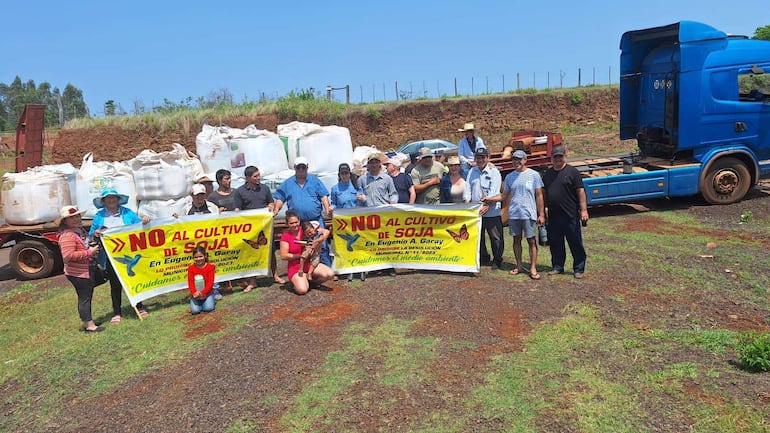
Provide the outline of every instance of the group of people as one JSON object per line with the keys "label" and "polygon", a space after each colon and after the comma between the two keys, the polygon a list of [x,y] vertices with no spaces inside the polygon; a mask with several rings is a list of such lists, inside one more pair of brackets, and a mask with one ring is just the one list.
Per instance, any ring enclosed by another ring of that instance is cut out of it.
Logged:
{"label": "group of people", "polygon": [[[551,275],[564,273],[566,257],[565,239],[573,256],[573,276],[582,279],[587,256],[583,246],[581,227],[588,219],[586,197],[580,172],[566,163],[566,150],[561,146],[552,148],[552,166],[541,175],[526,166],[527,154],[522,150],[513,151],[511,158],[514,170],[503,179],[499,171],[489,160],[490,155],[482,139],[475,135],[475,125],[468,123],[458,130],[464,134],[458,145],[458,154],[440,162],[429,148],[422,148],[406,168],[399,160],[378,152],[367,156],[366,173],[358,177],[354,176],[349,164],[343,163],[338,166],[338,182],[329,191],[319,178],[308,173],[309,163],[305,157],[297,157],[294,162],[295,174],[283,182],[274,194],[262,183],[258,167],[249,166],[244,169],[245,185],[232,189],[232,173],[224,169],[216,171],[217,190],[210,179],[204,176],[193,185],[190,202],[184,207],[183,214],[190,215],[265,208],[277,216],[285,203],[287,229],[280,237],[278,256],[287,262],[287,276],[295,293],[302,295],[336,277],[328,244],[330,232],[325,226],[323,215],[333,216],[334,209],[402,203],[434,205],[442,203],[480,203],[481,224],[479,253],[482,264],[499,270],[502,266],[504,250],[503,219],[506,214],[516,262],[511,275],[526,273],[534,280],[542,278],[537,269],[537,227],[547,228],[552,260]],[[84,212],[73,206],[62,207],[59,237],[65,274],[75,288],[78,296],[78,310],[86,332],[98,332],[104,329],[91,318],[91,299],[95,288],[89,273],[89,264],[94,262],[105,269],[110,283],[113,309],[112,324],[121,322],[122,285],[98,241],[104,230],[126,224],[149,223],[149,218],[140,216],[124,206],[128,197],[109,188],[93,201],[98,210],[88,232],[83,228],[81,216]],[[201,247],[194,249],[188,271],[191,314],[213,311],[221,295],[218,283],[214,282],[215,266],[208,262],[208,252]],[[270,269],[275,283],[287,283],[278,273],[275,256],[271,253]],[[530,259],[529,271],[524,269],[522,239],[527,239]],[[242,282],[243,292],[248,293],[256,287],[256,276]],[[136,307],[141,317],[146,317],[147,312],[140,302]],[[395,275],[395,269],[388,269],[389,275]],[[485,244],[489,236],[490,250]]]}

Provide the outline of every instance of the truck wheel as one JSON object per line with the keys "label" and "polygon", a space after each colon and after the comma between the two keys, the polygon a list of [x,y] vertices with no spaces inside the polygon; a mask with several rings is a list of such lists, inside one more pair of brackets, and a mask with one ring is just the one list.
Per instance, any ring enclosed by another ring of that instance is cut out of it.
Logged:
{"label": "truck wheel", "polygon": [[705,200],[711,204],[729,204],[737,202],[744,198],[751,186],[751,176],[748,169],[744,163],[737,159],[733,158],[722,158],[713,163],[706,174],[701,181],[701,192]]}
{"label": "truck wheel", "polygon": [[43,278],[49,276],[52,272],[56,263],[52,250],[41,241],[26,240],[17,243],[11,250],[9,258],[10,265],[15,274],[21,278],[30,280]]}

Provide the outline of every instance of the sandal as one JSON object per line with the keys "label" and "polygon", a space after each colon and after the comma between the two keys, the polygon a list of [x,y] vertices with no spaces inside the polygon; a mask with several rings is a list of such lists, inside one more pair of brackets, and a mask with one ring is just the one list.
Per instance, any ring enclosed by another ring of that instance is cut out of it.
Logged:
{"label": "sandal", "polygon": [[517,275],[524,272],[524,270],[523,269],[515,268],[509,272],[509,275]]}
{"label": "sandal", "polygon": [[110,321],[111,324],[119,324],[121,321],[122,317],[120,315],[116,315],[112,317]]}
{"label": "sandal", "polygon": [[142,309],[140,309],[139,312],[139,316],[143,319],[149,316],[149,314],[146,310]]}
{"label": "sandal", "polygon": [[530,274],[530,278],[534,280],[539,280],[541,279],[541,275],[539,273],[535,272],[534,274]]}
{"label": "sandal", "polygon": [[248,285],[243,289],[243,293],[248,293],[253,290],[254,286],[252,285]]}
{"label": "sandal", "polygon": [[286,284],[286,280],[283,279],[279,276],[274,276],[274,282],[281,285]]}

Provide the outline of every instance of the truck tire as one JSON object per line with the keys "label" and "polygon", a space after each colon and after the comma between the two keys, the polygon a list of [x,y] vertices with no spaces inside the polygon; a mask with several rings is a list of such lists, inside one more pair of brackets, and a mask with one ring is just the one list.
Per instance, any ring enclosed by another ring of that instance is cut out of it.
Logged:
{"label": "truck tire", "polygon": [[56,266],[56,260],[53,251],[43,242],[31,240],[25,240],[18,243],[12,247],[9,258],[10,266],[14,273],[22,279],[28,280],[44,278],[50,275]]}
{"label": "truck tire", "polygon": [[701,193],[706,201],[711,204],[718,204],[723,205],[737,202],[744,198],[751,186],[751,176],[748,169],[744,163],[735,158],[726,157],[715,161],[709,168],[702,180],[700,185]]}

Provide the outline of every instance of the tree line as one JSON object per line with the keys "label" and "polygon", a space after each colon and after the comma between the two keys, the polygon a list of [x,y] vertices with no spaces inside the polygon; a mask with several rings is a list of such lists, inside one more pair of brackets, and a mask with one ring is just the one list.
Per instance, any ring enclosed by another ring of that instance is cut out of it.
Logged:
{"label": "tree line", "polygon": [[38,85],[32,80],[24,81],[17,75],[11,84],[0,83],[0,131],[15,130],[19,118],[26,104],[41,104],[46,105],[45,120],[46,127],[60,127],[69,120],[82,117],[90,117],[90,113],[83,99],[83,91],[68,82],[63,91],[47,82],[43,82]]}

